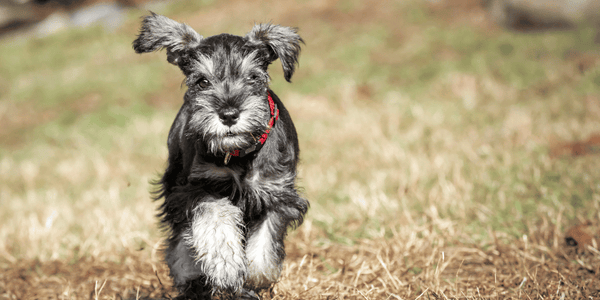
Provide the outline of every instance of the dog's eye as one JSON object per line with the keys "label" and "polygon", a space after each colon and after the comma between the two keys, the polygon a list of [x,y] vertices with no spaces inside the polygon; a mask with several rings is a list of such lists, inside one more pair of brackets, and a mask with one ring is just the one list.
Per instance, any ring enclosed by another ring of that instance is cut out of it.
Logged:
{"label": "dog's eye", "polygon": [[210,83],[207,79],[203,77],[197,81],[197,85],[202,89],[206,89],[206,88],[210,87],[211,84]]}
{"label": "dog's eye", "polygon": [[255,74],[252,74],[247,77],[247,80],[251,82],[256,82],[260,81],[260,77],[259,76]]}

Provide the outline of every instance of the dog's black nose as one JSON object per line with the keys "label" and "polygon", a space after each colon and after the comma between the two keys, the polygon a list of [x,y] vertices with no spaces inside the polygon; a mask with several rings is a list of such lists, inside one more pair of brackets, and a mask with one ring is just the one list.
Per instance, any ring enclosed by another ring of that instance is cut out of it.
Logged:
{"label": "dog's black nose", "polygon": [[219,112],[219,116],[222,123],[227,126],[231,126],[237,123],[239,116],[240,113],[238,109],[234,108],[225,108],[227,109],[223,109]]}

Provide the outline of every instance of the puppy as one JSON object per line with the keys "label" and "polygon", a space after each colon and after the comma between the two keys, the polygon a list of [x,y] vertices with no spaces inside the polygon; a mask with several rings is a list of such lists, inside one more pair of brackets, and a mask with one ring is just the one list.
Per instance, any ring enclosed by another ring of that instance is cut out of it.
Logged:
{"label": "puppy", "polygon": [[272,24],[257,24],[244,36],[221,34],[205,38],[188,26],[159,15],[152,13],[143,19],[140,33],[132,45],[137,54],[166,49],[168,62],[179,67],[185,76],[186,91],[183,104],[173,123],[168,136],[168,165],[158,185],[155,199],[164,199],[159,214],[163,226],[169,234],[166,243],[165,258],[175,285],[184,299],[201,299],[213,296],[229,298],[257,298],[256,293],[278,281],[285,255],[284,240],[288,227],[300,226],[309,206],[308,201],[299,196],[295,183],[299,153],[297,134],[291,118],[280,99],[269,87],[268,65],[277,59],[281,61],[285,78],[289,83],[297,64],[302,40],[296,29]]}

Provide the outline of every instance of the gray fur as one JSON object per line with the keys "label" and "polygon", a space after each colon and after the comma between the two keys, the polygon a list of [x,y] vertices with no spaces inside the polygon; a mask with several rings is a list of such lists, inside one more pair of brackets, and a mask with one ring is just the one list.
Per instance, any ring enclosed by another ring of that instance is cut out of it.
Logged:
{"label": "gray fur", "polygon": [[180,61],[181,54],[190,49],[197,47],[203,38],[201,35],[185,24],[179,23],[161,15],[151,12],[151,15],[144,18],[139,36],[135,41],[133,46],[136,53],[143,53],[150,52],[166,48],[168,55],[168,61],[173,64],[177,65]]}
{"label": "gray fur", "polygon": [[274,53],[271,58],[271,61],[279,58],[282,64],[285,79],[289,82],[295,70],[295,66],[298,62],[298,57],[300,50],[300,43],[305,43],[297,33],[297,29],[293,28],[270,24],[256,24],[246,36],[247,39],[252,43],[259,45],[266,45],[271,48]]}

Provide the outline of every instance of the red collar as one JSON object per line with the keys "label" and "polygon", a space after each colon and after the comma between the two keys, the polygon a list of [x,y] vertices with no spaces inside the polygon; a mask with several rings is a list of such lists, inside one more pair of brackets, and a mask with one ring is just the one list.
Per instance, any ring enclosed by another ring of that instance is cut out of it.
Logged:
{"label": "red collar", "polygon": [[226,153],[224,160],[224,164],[227,165],[232,156],[241,157],[245,156],[250,153],[254,151],[258,151],[262,147],[266,141],[271,130],[279,116],[279,111],[274,101],[273,100],[270,92],[267,92],[271,118],[269,119],[267,128],[263,134],[261,135],[260,139],[256,140],[254,144],[249,147],[245,149],[230,151]]}

